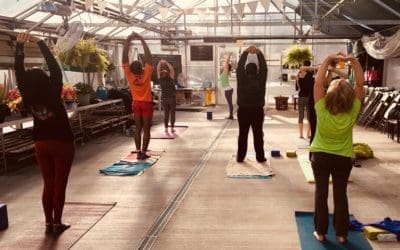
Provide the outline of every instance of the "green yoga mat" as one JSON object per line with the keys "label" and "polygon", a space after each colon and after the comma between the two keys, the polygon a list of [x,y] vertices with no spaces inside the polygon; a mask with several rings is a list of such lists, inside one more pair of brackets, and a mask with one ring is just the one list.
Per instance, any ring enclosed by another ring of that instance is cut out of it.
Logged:
{"label": "green yoga mat", "polygon": [[[308,183],[315,183],[315,181],[311,165],[311,163],[309,160],[309,155],[307,154],[302,154],[297,157],[298,160],[303,173]],[[352,182],[353,180],[352,176],[350,175],[348,182]],[[332,181],[331,177],[329,181],[332,182]]]}
{"label": "green yoga mat", "polygon": [[[343,249],[356,250],[372,250],[372,248],[362,232],[354,231],[349,231],[347,238],[347,243],[342,245],[336,241],[336,235],[333,226],[333,215],[329,215],[329,224],[328,233],[326,236],[326,241],[323,243],[317,241],[313,235],[314,230],[314,224],[313,220],[314,214],[311,212],[302,212],[296,211],[295,214],[297,226],[298,231],[302,250],[339,250]],[[350,219],[354,219],[352,215]]]}

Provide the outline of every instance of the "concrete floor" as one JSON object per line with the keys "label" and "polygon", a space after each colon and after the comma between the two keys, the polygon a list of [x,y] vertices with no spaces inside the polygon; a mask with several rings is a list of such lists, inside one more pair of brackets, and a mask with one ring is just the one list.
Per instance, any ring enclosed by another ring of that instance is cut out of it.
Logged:
{"label": "concrete floor", "polygon": [[[133,137],[127,137],[118,131],[93,140],[78,148],[67,191],[67,201],[79,202],[118,203],[107,214],[74,244],[72,249],[133,249],[139,246],[146,235],[151,236],[154,249],[301,249],[294,214],[296,210],[313,211],[313,184],[307,184],[296,158],[273,158],[271,166],[277,176],[271,179],[230,179],[225,176],[225,167],[236,150],[238,129],[237,122],[223,119],[226,107],[218,107],[214,112],[214,120],[207,121],[205,112],[177,112],[177,122],[190,126],[179,138],[172,140],[151,140],[150,149],[166,151],[155,165],[140,176],[128,177],[103,176],[97,171],[102,167],[119,160],[134,148]],[[354,142],[365,142],[372,146],[377,158],[362,162],[362,168],[353,169],[354,182],[349,185],[348,192],[351,213],[361,222],[372,222],[388,216],[400,219],[399,179],[400,173],[398,152],[400,145],[379,132],[356,127],[354,135]],[[0,232],[0,249],[8,242],[16,240],[24,230],[25,221],[42,220],[41,196],[42,182],[37,167],[31,166],[16,172],[0,176],[0,201],[7,203],[10,225],[7,230]],[[297,134],[297,113],[292,109],[288,111],[277,111],[271,108],[267,113],[264,129],[265,151],[278,147],[283,153],[289,149],[296,149]],[[198,174],[188,186],[187,193],[176,202],[168,224],[158,234],[148,235],[149,230],[191,175],[194,170],[199,170]],[[399,243],[371,243],[374,249],[400,249]],[[57,244],[53,247],[61,249],[66,247]],[[297,153],[308,153],[303,148]],[[69,236],[67,231],[59,237]],[[250,141],[249,150],[254,150]]]}

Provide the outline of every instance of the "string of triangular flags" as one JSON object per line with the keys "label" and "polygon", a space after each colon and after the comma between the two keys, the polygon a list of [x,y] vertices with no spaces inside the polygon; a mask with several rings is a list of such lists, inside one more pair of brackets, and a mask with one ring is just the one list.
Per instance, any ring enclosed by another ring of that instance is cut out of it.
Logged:
{"label": "string of triangular flags", "polygon": [[[218,12],[220,7],[229,18],[233,13],[235,9],[237,14],[237,15],[241,20],[244,16],[246,5],[251,13],[255,15],[259,2],[264,10],[268,13],[271,1],[275,7],[282,10],[284,6],[284,0],[259,0],[257,1],[253,1],[245,3],[238,3],[231,6],[210,7],[206,8],[205,7],[199,8],[187,8],[183,10],[184,14],[189,15],[196,13],[200,16],[204,16],[206,12]],[[94,2],[96,1],[100,14],[102,14],[106,8],[107,2],[106,0],[85,0],[85,9],[90,10],[93,6]],[[167,7],[161,7],[157,10],[159,10],[161,18],[164,19],[168,16],[168,14],[171,10]],[[109,3],[115,7],[119,7],[119,4]],[[125,5],[124,8],[131,6]]]}

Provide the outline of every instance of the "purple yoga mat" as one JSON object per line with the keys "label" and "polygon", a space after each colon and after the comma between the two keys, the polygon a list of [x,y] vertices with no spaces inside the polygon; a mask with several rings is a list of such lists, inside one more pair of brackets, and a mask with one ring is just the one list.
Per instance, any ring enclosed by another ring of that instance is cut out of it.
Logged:
{"label": "purple yoga mat", "polygon": [[173,132],[171,132],[171,128],[168,128],[168,132],[165,132],[165,131],[164,127],[160,127],[155,129],[151,131],[151,139],[175,139],[175,138],[180,136],[187,128],[187,127],[180,126],[178,127],[174,127],[175,131]]}

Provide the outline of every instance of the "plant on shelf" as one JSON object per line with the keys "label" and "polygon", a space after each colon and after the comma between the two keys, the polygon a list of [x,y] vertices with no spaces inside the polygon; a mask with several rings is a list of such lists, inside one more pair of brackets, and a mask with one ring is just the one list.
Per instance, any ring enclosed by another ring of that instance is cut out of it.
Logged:
{"label": "plant on shelf", "polygon": [[[92,85],[93,81],[90,77],[90,72],[98,72],[102,73],[108,70],[108,66],[110,65],[110,62],[108,54],[105,50],[97,47],[94,39],[80,39],[78,43],[71,49],[65,52],[59,52],[57,55],[63,65],[68,65],[73,67],[77,67],[84,75],[83,79],[85,83]],[[87,72],[86,77],[84,76]]]}
{"label": "plant on shelf", "polygon": [[73,84],[73,88],[76,92],[76,94],[90,94],[94,91],[91,85],[90,85],[86,83],[79,82],[74,85]]}
{"label": "plant on shelf", "polygon": [[64,82],[62,91],[61,96],[61,98],[66,102],[71,102],[76,100],[76,91],[71,83],[65,83]]}
{"label": "plant on shelf", "polygon": [[292,68],[297,68],[301,66],[304,61],[313,59],[313,56],[310,48],[308,47],[303,47],[296,45],[294,45],[285,50],[285,53],[283,65],[287,65]]}
{"label": "plant on shelf", "polygon": [[91,94],[94,93],[92,86],[86,83],[79,82],[73,86],[76,92],[77,96],[77,101],[80,107],[81,106],[88,105],[90,102]]}
{"label": "plant on shelf", "polygon": [[11,112],[16,112],[14,113],[22,112],[23,114],[23,106],[21,94],[17,88],[15,88],[8,91],[6,99],[7,104]]}

